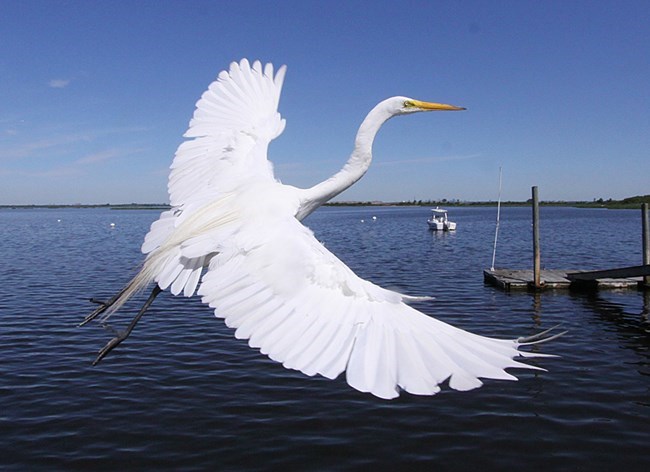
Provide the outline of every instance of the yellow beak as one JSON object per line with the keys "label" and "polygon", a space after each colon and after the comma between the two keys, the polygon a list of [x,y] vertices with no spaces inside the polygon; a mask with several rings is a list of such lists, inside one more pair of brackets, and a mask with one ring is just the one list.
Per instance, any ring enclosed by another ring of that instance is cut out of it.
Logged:
{"label": "yellow beak", "polygon": [[425,102],[417,100],[410,100],[413,106],[425,110],[453,111],[467,110],[463,107],[459,107],[447,104],[438,103],[430,102]]}

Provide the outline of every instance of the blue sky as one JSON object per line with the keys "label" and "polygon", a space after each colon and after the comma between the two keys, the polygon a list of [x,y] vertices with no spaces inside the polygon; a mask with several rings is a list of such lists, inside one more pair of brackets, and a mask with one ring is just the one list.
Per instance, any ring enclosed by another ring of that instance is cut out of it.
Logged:
{"label": "blue sky", "polygon": [[229,62],[245,57],[289,66],[279,109],[288,122],[285,132],[270,147],[270,157],[282,182],[309,187],[337,171],[348,157],[358,125],[376,102],[398,94],[468,107],[466,112],[432,113],[397,118],[384,125],[374,145],[374,161],[368,174],[338,200],[385,200],[438,199],[485,200],[496,199],[499,167],[503,168],[503,199],[529,199],[531,186],[539,185],[542,200],[588,200],[650,194],[650,3],[646,1],[274,1],[71,1],[1,0],[0,5],[0,204],[167,202],[167,170],[201,93]]}

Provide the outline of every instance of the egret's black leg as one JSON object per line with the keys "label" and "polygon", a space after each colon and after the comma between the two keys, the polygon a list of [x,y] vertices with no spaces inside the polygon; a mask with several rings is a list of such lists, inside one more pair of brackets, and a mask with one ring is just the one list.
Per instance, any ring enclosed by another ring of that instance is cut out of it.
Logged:
{"label": "egret's black leg", "polygon": [[125,292],[128,286],[120,291],[116,294],[109,300],[105,302],[94,298],[90,298],[90,302],[95,303],[101,305],[87,316],[85,318],[78,326],[80,327],[84,325],[93,320],[105,311],[116,302],[121,295]]}
{"label": "egret's black leg", "polygon": [[140,319],[148,308],[153,302],[156,297],[162,290],[158,285],[155,285],[149,297],[138,313],[133,319],[124,332],[119,333],[113,338],[100,350],[98,355],[92,365],[96,365],[112,350],[129,336]]}

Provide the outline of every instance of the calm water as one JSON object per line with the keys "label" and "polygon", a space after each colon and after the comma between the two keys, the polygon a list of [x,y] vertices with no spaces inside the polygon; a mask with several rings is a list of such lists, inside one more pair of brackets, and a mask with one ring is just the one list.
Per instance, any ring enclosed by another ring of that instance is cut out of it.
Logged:
{"label": "calm water", "polygon": [[[0,470],[119,470],[123,469],[200,470],[324,470],[393,469],[402,464],[428,470],[500,470],[515,466],[561,470],[608,470],[615,466],[632,470],[647,470],[650,410],[649,298],[636,291],[602,292],[596,295],[565,293],[504,293],[483,285],[482,270],[491,264],[495,208],[451,209],[459,228],[455,234],[433,234],[426,229],[427,208],[325,208],[306,221],[324,243],[362,276],[407,293],[435,295],[437,300],[418,305],[421,310],[460,327],[485,335],[508,337],[527,335],[560,323],[570,334],[539,349],[562,357],[538,362],[549,372],[518,371],[519,382],[488,381],[482,389],[464,393],[445,391],[434,397],[403,396],[388,402],[351,390],[341,378],[331,382],[284,369],[232,337],[230,330],[196,299],[161,295],[130,338],[97,367],[90,366],[96,352],[112,335],[98,325],[75,326],[92,308],[87,297],[107,297],[125,283],[141,259],[138,246],[158,212],[94,210],[0,210],[0,408]],[[542,261],[547,268],[601,268],[640,264],[640,212],[542,208]],[[531,222],[528,208],[503,209],[496,266],[530,268]],[[120,327],[132,316],[128,312],[111,320]]]}

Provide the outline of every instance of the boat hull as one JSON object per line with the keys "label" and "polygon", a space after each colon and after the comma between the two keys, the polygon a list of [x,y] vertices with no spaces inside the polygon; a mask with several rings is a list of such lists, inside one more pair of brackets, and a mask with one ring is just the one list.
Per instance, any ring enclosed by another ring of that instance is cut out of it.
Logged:
{"label": "boat hull", "polygon": [[448,222],[444,223],[435,221],[428,220],[427,222],[429,226],[429,229],[435,231],[455,231],[456,229],[456,223],[454,222]]}

